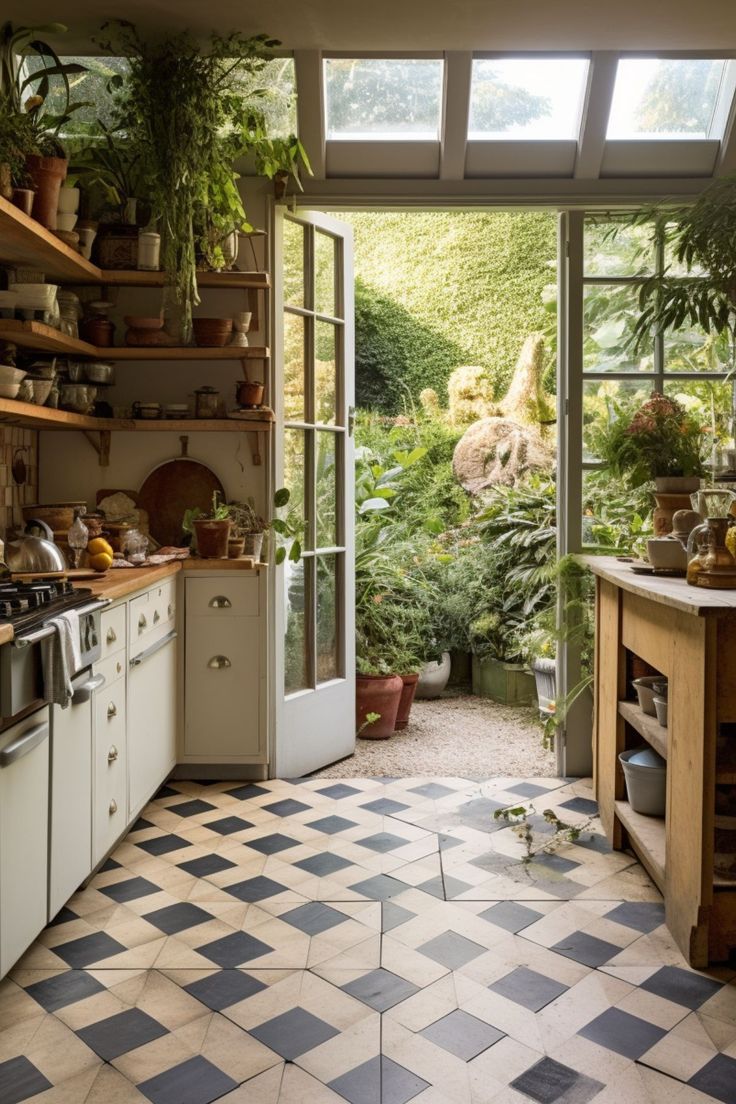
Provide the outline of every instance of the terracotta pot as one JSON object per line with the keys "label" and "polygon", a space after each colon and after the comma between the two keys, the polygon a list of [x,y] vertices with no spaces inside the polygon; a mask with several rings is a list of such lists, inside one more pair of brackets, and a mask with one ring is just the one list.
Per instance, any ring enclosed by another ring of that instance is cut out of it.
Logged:
{"label": "terracotta pot", "polygon": [[654,495],[656,507],[653,513],[653,527],[655,537],[667,536],[673,529],[673,516],[678,511],[691,509],[690,493],[662,493],[658,491]]}
{"label": "terracotta pot", "polygon": [[13,190],[12,183],[11,168],[9,163],[5,162],[0,162],[0,196],[8,200],[12,200]]}
{"label": "terracotta pot", "polygon": [[199,318],[192,321],[194,340],[198,346],[219,347],[224,347],[230,339],[232,332],[232,318]]}
{"label": "terracotta pot", "polygon": [[80,325],[81,334],[85,340],[99,347],[111,347],[113,343],[114,325],[110,320],[98,318],[95,318],[87,320]]}
{"label": "terracotta pot", "polygon": [[228,559],[228,543],[231,524],[230,519],[217,520],[209,519],[194,520],[197,542],[197,547],[200,557],[207,559]]}
{"label": "terracotta pot", "polygon": [[403,730],[408,726],[411,709],[416,691],[419,675],[417,674],[401,675],[402,687],[395,726],[395,730]]}
{"label": "terracotta pot", "polygon": [[49,230],[57,230],[57,211],[61,186],[67,174],[68,162],[67,158],[51,157],[44,157],[37,155],[29,155],[26,161],[26,166],[35,188],[35,195],[32,212],[33,217]]}
{"label": "terracotta pot", "polygon": [[240,407],[258,407],[263,403],[264,390],[264,386],[262,382],[239,381],[236,385],[236,401]]}
{"label": "terracotta pot", "polygon": [[655,492],[665,494],[689,494],[700,489],[701,483],[700,477],[696,476],[666,476],[655,478]]}
{"label": "terracotta pot", "polygon": [[228,538],[228,559],[239,559],[244,553],[244,537]]}
{"label": "terracotta pot", "polygon": [[25,214],[30,217],[32,212],[35,193],[32,189],[22,188],[13,188],[12,193],[12,202],[17,207]]}
{"label": "terracotta pot", "polygon": [[[395,729],[397,714],[404,685],[401,677],[397,675],[387,676],[367,676],[357,675],[356,680],[356,731],[361,738],[370,739],[389,739]],[[379,714],[379,719],[368,725],[364,724],[369,713]]]}

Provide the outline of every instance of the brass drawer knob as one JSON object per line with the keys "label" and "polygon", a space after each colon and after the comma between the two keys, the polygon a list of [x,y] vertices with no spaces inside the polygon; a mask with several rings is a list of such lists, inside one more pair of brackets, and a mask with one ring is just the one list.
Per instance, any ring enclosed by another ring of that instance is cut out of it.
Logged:
{"label": "brass drawer knob", "polygon": [[215,670],[230,668],[232,664],[229,658],[223,655],[215,655],[207,663],[208,668]]}
{"label": "brass drawer knob", "polygon": [[119,675],[122,671],[122,665],[119,660],[116,663],[116,671]]}
{"label": "brass drawer knob", "polygon": [[114,815],[118,810],[118,806],[116,800],[112,799],[109,806],[109,815]]}
{"label": "brass drawer knob", "polygon": [[108,720],[110,720],[117,716],[117,709],[116,704],[112,702],[108,704],[107,712],[107,716]]}
{"label": "brass drawer knob", "polygon": [[109,628],[106,635],[106,641],[109,645],[117,641],[117,634],[113,628]]}
{"label": "brass drawer knob", "polygon": [[219,609],[223,609],[232,608],[232,603],[225,595],[216,595],[208,603],[210,608]]}
{"label": "brass drawer knob", "polygon": [[113,763],[117,760],[119,756],[119,752],[116,746],[112,745],[108,753],[107,760],[109,764]]}
{"label": "brass drawer knob", "polygon": [[141,614],[139,617],[138,626],[139,632],[143,631],[147,626],[147,620],[144,614]]}
{"label": "brass drawer knob", "polygon": [[157,609],[156,611],[154,611],[153,621],[154,625],[158,623],[160,620],[160,615]]}
{"label": "brass drawer knob", "polygon": [[171,618],[173,613],[173,607],[171,603],[169,603],[167,607],[167,615],[170,619]]}

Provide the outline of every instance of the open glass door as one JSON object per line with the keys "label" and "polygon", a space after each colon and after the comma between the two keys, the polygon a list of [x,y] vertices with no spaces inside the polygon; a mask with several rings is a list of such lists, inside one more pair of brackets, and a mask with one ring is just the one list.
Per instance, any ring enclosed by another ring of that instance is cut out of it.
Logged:
{"label": "open glass door", "polygon": [[354,585],[354,469],[352,431],[354,383],[354,334],[352,228],[319,213],[302,212],[295,216],[278,207],[275,222],[274,255],[276,464],[276,486],[290,490],[290,519],[303,524],[302,555],[296,562],[288,558],[276,568],[276,699],[274,773],[277,777],[299,777],[352,753],[355,746]]}

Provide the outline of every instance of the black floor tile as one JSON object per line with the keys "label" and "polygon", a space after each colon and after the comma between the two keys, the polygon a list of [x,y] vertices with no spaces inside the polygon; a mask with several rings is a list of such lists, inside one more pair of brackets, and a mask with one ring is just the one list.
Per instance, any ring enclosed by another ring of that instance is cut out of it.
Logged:
{"label": "black floor tile", "polygon": [[609,1008],[579,1031],[579,1035],[606,1048],[633,1060],[638,1059],[666,1034],[665,1030],[617,1008]]}
{"label": "black floor tile", "polygon": [[369,972],[343,985],[342,989],[365,1004],[380,1012],[384,1012],[405,1000],[420,990],[412,983],[388,970],[380,968]]}
{"label": "black floor tile", "polygon": [[273,855],[289,849],[303,845],[301,842],[285,835],[280,833],[274,833],[269,835],[246,841],[244,841],[244,845],[255,850],[264,855]]}
{"label": "black floor tile", "polygon": [[317,935],[347,921],[349,917],[345,914],[321,902],[308,902],[286,913],[282,913],[279,918],[282,922],[286,922],[312,937]]}
{"label": "black floor tile", "polygon": [[371,899],[385,901],[406,891],[412,887],[403,882],[386,874],[380,874],[348,887],[353,891]]}
{"label": "black floor tile", "polygon": [[523,905],[513,901],[502,901],[490,907],[480,914],[481,918],[505,930],[515,934],[541,919],[543,914]]}
{"label": "black floor tile", "polygon": [[166,809],[183,817],[188,817],[214,810],[217,807],[210,803],[199,799],[193,799],[179,804],[169,805]]}
{"label": "black floor tile", "polygon": [[421,1032],[423,1036],[457,1057],[467,1062],[474,1058],[504,1037],[503,1032],[464,1011],[457,1009],[427,1027]]}
{"label": "black floor tile", "polygon": [[53,947],[53,953],[60,957],[72,968],[83,968],[129,950],[104,932],[94,933]]}
{"label": "black floor tile", "polygon": [[236,932],[196,948],[197,953],[202,955],[223,968],[234,968],[240,966],[244,963],[271,953],[275,949],[253,936],[241,931]]}
{"label": "black floor tile", "polygon": [[534,1012],[538,1012],[548,1004],[567,991],[568,987],[554,979],[523,966],[521,966],[489,985],[491,990]]}
{"label": "black floor tile", "polygon": [[410,807],[407,804],[387,798],[379,798],[362,805],[360,807],[367,810],[382,816],[389,816],[397,812],[405,810]]}
{"label": "black floor tile", "polygon": [[238,1083],[228,1076],[206,1059],[198,1055],[138,1085],[138,1089],[154,1104],[208,1104],[238,1087]]}
{"label": "black floor tile", "polygon": [[230,790],[224,791],[229,795],[241,800],[248,800],[271,792],[268,788],[254,784],[245,784]]}
{"label": "black floor tile", "polygon": [[600,967],[621,952],[621,947],[583,932],[577,930],[553,946],[551,950],[575,961],[592,968]]}
{"label": "black floor tile", "polygon": [[328,876],[338,871],[354,865],[351,861],[329,852],[323,852],[292,864],[298,868],[317,877]]}
{"label": "black floor tile", "polygon": [[664,904],[659,902],[633,901],[621,903],[605,915],[605,919],[612,921],[646,934],[665,923]]}
{"label": "black floor tile", "polygon": [[642,983],[640,988],[693,1010],[699,1009],[704,1003],[721,990],[722,983],[693,972],[676,967],[664,966]]}
{"label": "black floor tile", "polygon": [[475,942],[451,930],[449,930],[418,947],[417,951],[451,970],[456,970],[481,955],[486,953],[486,948]]}
{"label": "black floor tile", "polygon": [[329,835],[340,833],[356,826],[356,822],[350,820],[336,815],[331,815],[308,823],[306,826]]}
{"label": "black floor tile", "polygon": [[381,832],[354,842],[375,852],[383,854],[397,849],[406,845],[410,841],[395,834],[386,832]]}
{"label": "black floor tile", "polygon": [[146,1044],[168,1033],[168,1029],[139,1008],[132,1008],[77,1030],[77,1034],[87,1046],[104,1060],[109,1062],[123,1054]]}
{"label": "black floor tile", "polygon": [[707,1096],[724,1104],[736,1104],[736,1060],[724,1054],[718,1054],[691,1078],[688,1084]]}
{"label": "black floor tile", "polygon": [[337,1035],[339,1030],[299,1006],[270,1020],[249,1029],[249,1033],[270,1049],[288,1061],[292,1061]]}
{"label": "black floor tile", "polygon": [[24,1056],[18,1056],[0,1063],[0,1101],[4,1104],[17,1104],[45,1091],[52,1088],[51,1084],[33,1064]]}
{"label": "black floor tile", "polygon": [[220,969],[214,973],[195,981],[183,988],[195,998],[214,1011],[220,1011],[244,1000],[268,987],[262,982],[239,969]]}
{"label": "black floor tile", "polygon": [[209,854],[196,859],[190,860],[177,864],[181,868],[195,877],[199,878],[234,867],[235,863],[217,854]]}
{"label": "black floor tile", "polygon": [[143,919],[155,926],[168,935],[172,935],[192,927],[212,921],[214,917],[203,909],[189,902],[182,902],[159,909],[144,915]]}
{"label": "black floor tile", "polygon": [[564,1100],[576,1104],[586,1104],[604,1088],[603,1084],[585,1076],[570,1068],[546,1056],[512,1082],[510,1086],[540,1104],[555,1104]]}
{"label": "black floor tile", "polygon": [[90,974],[83,970],[71,969],[29,985],[25,991],[43,1007],[46,1011],[50,1013],[84,999],[96,993],[104,992],[104,986]]}
{"label": "black floor tile", "polygon": [[335,800],[341,800],[361,792],[360,790],[344,783],[337,783],[316,791]]}
{"label": "black floor tile", "polygon": [[124,903],[161,892],[161,888],[143,877],[134,877],[127,880],[100,887],[99,891],[118,903]]}
{"label": "black floor tile", "polygon": [[414,918],[416,914],[405,908],[387,899],[387,901],[382,902],[382,932],[388,932]]}
{"label": "black floor tile", "polygon": [[287,892],[286,887],[265,876],[259,875],[236,884],[220,887],[225,891],[243,902],[254,903]]}
{"label": "black floor tile", "polygon": [[279,817],[288,817],[304,811],[312,810],[312,806],[306,804],[295,799],[287,798],[263,807],[263,810]]}
{"label": "black floor tile", "polygon": [[153,856],[160,856],[186,847],[190,847],[191,843],[181,837],[174,834],[167,834],[145,840],[136,841],[135,845]]}
{"label": "black floor tile", "polygon": [[216,832],[222,835],[228,835],[243,831],[253,827],[252,823],[237,816],[232,815],[227,817],[203,823],[203,827]]}

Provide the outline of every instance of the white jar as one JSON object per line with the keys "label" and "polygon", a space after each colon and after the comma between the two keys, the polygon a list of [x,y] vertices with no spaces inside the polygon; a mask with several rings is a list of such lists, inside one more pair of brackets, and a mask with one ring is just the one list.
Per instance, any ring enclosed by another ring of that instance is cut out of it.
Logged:
{"label": "white jar", "polygon": [[144,270],[159,271],[160,242],[160,234],[153,231],[141,231],[138,236],[137,266],[139,270]]}

